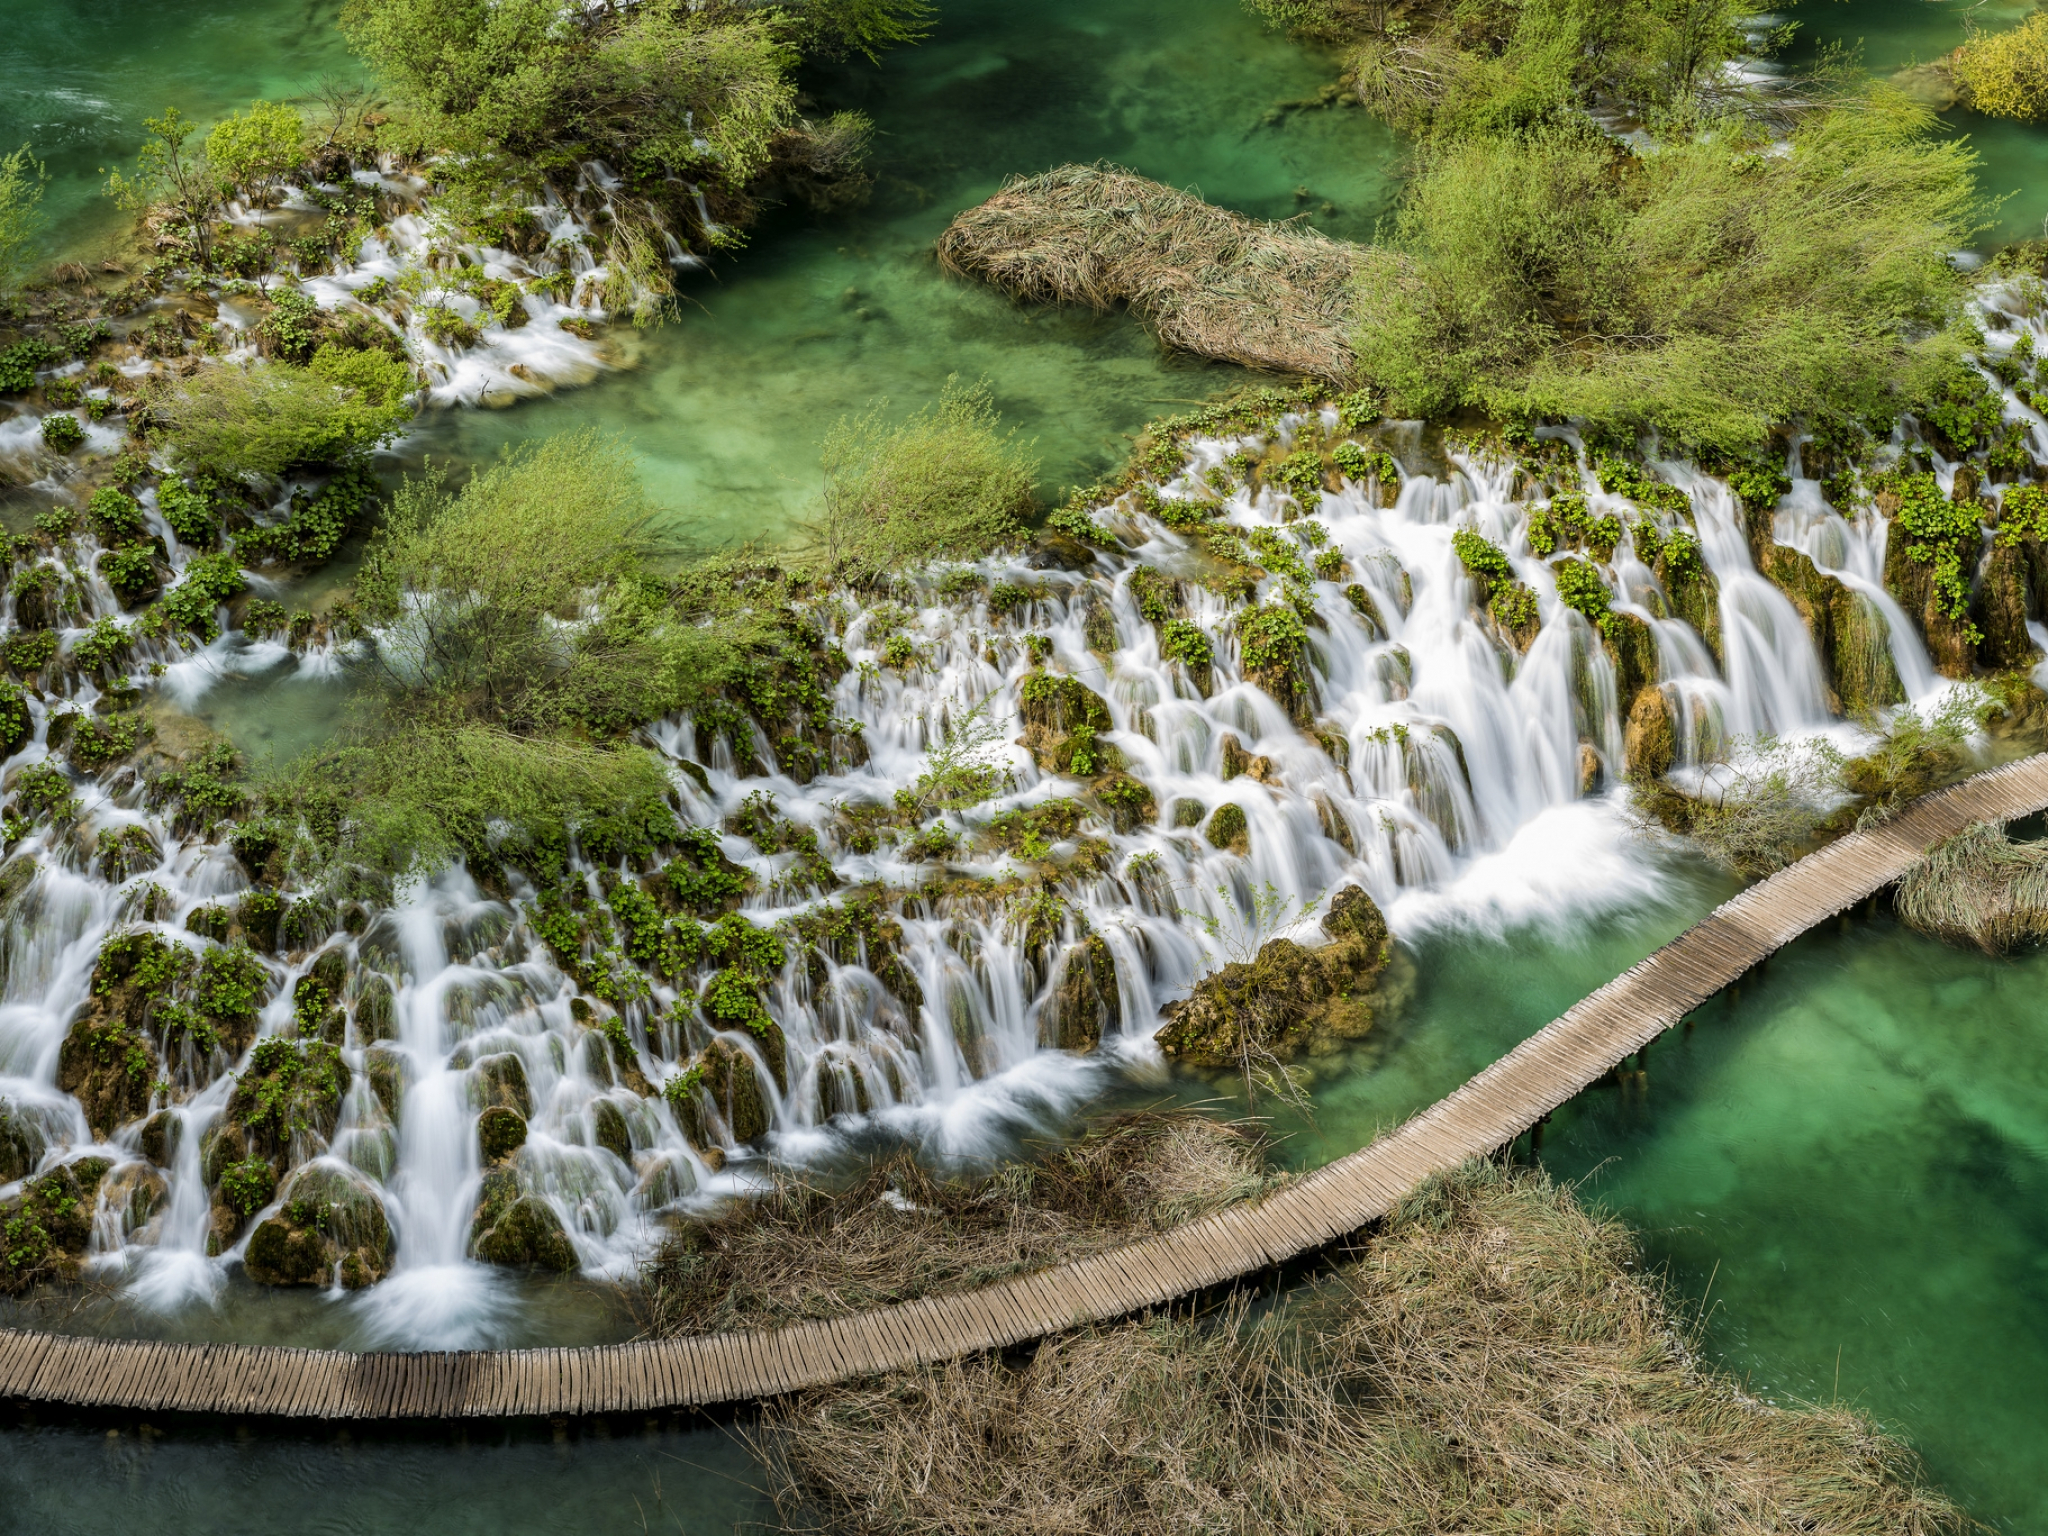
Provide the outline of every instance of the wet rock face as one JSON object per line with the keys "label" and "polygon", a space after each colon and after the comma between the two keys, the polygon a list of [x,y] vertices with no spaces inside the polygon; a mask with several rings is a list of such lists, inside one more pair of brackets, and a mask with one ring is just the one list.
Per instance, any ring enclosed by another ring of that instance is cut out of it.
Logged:
{"label": "wet rock face", "polygon": [[2039,654],[2027,629],[2034,572],[2034,551],[2020,545],[1994,544],[1987,558],[1973,602],[1973,617],[1983,635],[1978,652],[1984,665],[1998,670],[2031,668]]}
{"label": "wet rock face", "polygon": [[1373,1020],[1368,993],[1388,962],[1390,943],[1383,916],[1366,892],[1354,885],[1339,892],[1322,924],[1328,943],[1311,950],[1286,939],[1269,940],[1252,962],[1235,962],[1198,982],[1189,997],[1163,1009],[1164,1024],[1155,1037],[1165,1055],[1197,1067],[1239,1067],[1260,1056],[1290,1057],[1320,1034],[1352,1039],[1367,1033]]}
{"label": "wet rock face", "polygon": [[514,1110],[500,1105],[494,1105],[483,1110],[478,1119],[477,1130],[481,1158],[487,1164],[497,1163],[508,1158],[526,1143],[528,1131],[527,1121]]}
{"label": "wet rock face", "polygon": [[1658,778],[1669,772],[1676,758],[1677,742],[1669,705],[1660,688],[1650,687],[1639,692],[1628,714],[1624,735],[1627,769],[1632,776]]}
{"label": "wet rock face", "polygon": [[[700,1092],[716,1106],[735,1142],[749,1142],[765,1134],[769,1124],[768,1107],[754,1060],[743,1048],[726,1039],[714,1039],[702,1054],[697,1065],[701,1068]],[[715,1142],[699,1113],[683,1129],[699,1146],[709,1146]]]}
{"label": "wet rock face", "polygon": [[1114,955],[1105,939],[1092,935],[1066,951],[1055,988],[1040,1014],[1040,1038],[1044,1045],[1077,1052],[1093,1051],[1106,1033],[1114,1033],[1122,1027],[1122,1013]]}
{"label": "wet rock face", "polygon": [[506,1267],[539,1268],[568,1273],[577,1267],[576,1254],[552,1208],[537,1197],[524,1192],[514,1169],[497,1167],[485,1175],[471,1226],[470,1253],[480,1261]]}
{"label": "wet rock face", "polygon": [[244,1266],[252,1279],[265,1285],[339,1285],[356,1290],[382,1279],[389,1272],[394,1244],[380,1198],[366,1185],[328,1165],[310,1165],[296,1173],[283,1191],[279,1210],[256,1226],[244,1251]]}

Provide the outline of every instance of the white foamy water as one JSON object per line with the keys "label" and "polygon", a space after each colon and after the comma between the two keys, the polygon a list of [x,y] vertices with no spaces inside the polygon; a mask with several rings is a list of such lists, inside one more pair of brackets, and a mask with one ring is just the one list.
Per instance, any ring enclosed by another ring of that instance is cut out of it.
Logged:
{"label": "white foamy water", "polygon": [[[750,1032],[719,1037],[757,1062],[771,1125],[759,1146],[692,1146],[670,1101],[635,1095],[573,1005],[576,986],[532,932],[519,888],[505,901],[451,868],[345,925],[334,907],[300,948],[263,960],[275,985],[259,1033],[293,1033],[292,986],[326,949],[347,958],[352,1019],[341,1052],[353,1075],[334,1132],[295,1149],[375,1193],[395,1236],[391,1277],[350,1299],[366,1341],[410,1345],[488,1342],[514,1305],[500,1274],[468,1258],[470,1222],[485,1172],[476,1139],[485,1063],[516,1059],[530,1100],[528,1141],[514,1164],[523,1188],[554,1211],[586,1274],[625,1276],[646,1252],[664,1212],[750,1185],[766,1157],[817,1160],[880,1132],[947,1156],[989,1155],[1061,1121],[1105,1085],[1163,1070],[1152,1038],[1160,1008],[1221,962],[1255,895],[1271,887],[1310,933],[1319,905],[1347,883],[1365,886],[1403,936],[1451,925],[1496,933],[1536,923],[1562,935],[1591,915],[1656,902],[1661,873],[1607,788],[1581,793],[1588,748],[1604,787],[1620,779],[1622,728],[1612,667],[1591,626],[1559,599],[1551,563],[1532,554],[1513,465],[1457,454],[1446,477],[1405,474],[1393,504],[1350,482],[1303,517],[1288,497],[1233,481],[1213,525],[1343,557],[1339,577],[1307,586],[1309,706],[1299,720],[1243,675],[1230,600],[1202,587],[1197,541],[1123,505],[1098,511],[1139,546],[1079,574],[995,558],[976,568],[980,586],[946,599],[933,571],[881,603],[837,593],[812,615],[851,664],[830,686],[833,713],[859,725],[866,761],[803,780],[750,725],[737,743],[681,716],[650,727],[646,741],[675,762],[676,803],[754,877],[742,914],[764,928],[846,895],[814,888],[791,852],[767,853],[724,826],[755,795],[773,796],[776,815],[814,831],[838,887],[880,887],[903,929],[898,955],[921,997],[892,994],[882,956],[844,950],[813,974],[796,952],[766,994],[787,1047],[782,1084]],[[76,1103],[55,1088],[59,1050],[105,938],[125,922],[200,951],[185,918],[249,884],[230,851],[170,825],[115,773],[104,791],[85,784],[77,829],[29,836],[36,871],[6,907],[0,1015],[0,1096],[39,1127],[53,1162],[95,1144]],[[1830,729],[1819,660],[1790,603],[1753,569],[1739,511],[1723,484],[1672,464],[1692,511],[1641,515],[1696,526],[1719,589],[1726,667],[1670,608],[1627,536],[1602,571],[1616,607],[1653,623],[1664,685],[1681,707],[1683,762],[1733,735]],[[1021,745],[1019,686],[1034,667],[1027,636],[1107,704],[1113,726],[1101,736],[1151,794],[1155,817],[1120,833],[1094,812],[1053,860],[1083,855],[1059,881],[1061,942],[1035,950],[1001,883],[1031,874],[984,835],[992,817],[1077,793],[1083,786],[1042,772]],[[96,1264],[151,1306],[203,1303],[246,1243],[208,1255],[210,1205],[199,1148],[228,1103],[231,1062],[201,1088],[154,1090],[179,1121],[149,1214],[103,1209]],[[942,859],[918,857],[899,840],[856,852],[845,807],[886,806],[929,765],[929,747],[977,705],[999,729],[1007,791],[946,821],[960,844]],[[719,1033],[696,1000],[710,969],[673,981],[652,975],[615,1012],[657,1090]],[[1049,1048],[1042,1024],[1070,945],[1098,935],[1114,959],[1118,1023],[1088,1055]],[[1464,526],[1495,540],[1539,599],[1543,627],[1524,655],[1502,645],[1478,616],[1451,534]],[[154,642],[129,661],[135,683],[191,700],[220,676],[283,666],[287,648],[230,632],[206,647]],[[1856,583],[1881,570],[1883,529],[1815,506],[1816,482],[1796,479],[1777,531]],[[1176,578],[1181,611],[1215,646],[1208,677],[1164,658],[1130,581],[1139,563]],[[401,1090],[391,1110],[371,1088],[362,1002],[369,977],[388,980]],[[162,851],[157,867],[111,880],[93,855],[101,831],[142,826]],[[1243,852],[1215,847],[1175,811],[1238,806],[1250,836]],[[67,644],[118,605],[91,580],[68,588]],[[1184,496],[1247,440],[1202,441],[1164,495]],[[1933,677],[1911,627],[1894,620],[1891,645],[1905,679]],[[95,1149],[142,1177],[140,1118]],[[8,766],[8,803],[44,737],[40,704],[36,740]],[[350,656],[327,649],[307,677],[346,675]],[[1020,605],[991,612],[993,584],[1027,589]],[[574,874],[601,905],[600,871],[580,860]],[[1224,773],[1229,739],[1259,773]],[[135,907],[150,885],[166,894],[150,922]],[[1624,508],[1586,477],[1594,512]],[[890,638],[908,639],[915,659],[889,665]]]}

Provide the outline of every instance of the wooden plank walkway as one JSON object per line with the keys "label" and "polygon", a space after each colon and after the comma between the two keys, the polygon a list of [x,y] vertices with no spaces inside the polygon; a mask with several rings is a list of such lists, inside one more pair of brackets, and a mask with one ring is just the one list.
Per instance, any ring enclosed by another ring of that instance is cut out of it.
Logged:
{"label": "wooden plank walkway", "polygon": [[1504,1146],[1793,938],[1891,884],[1928,847],[1975,821],[2004,822],[2048,808],[2048,755],[1982,774],[1915,805],[1882,828],[1844,838],[1738,895],[1407,1123],[1266,1198],[1102,1254],[984,1288],[781,1329],[578,1349],[366,1354],[287,1348],[142,1342],[0,1330],[0,1398],[108,1408],[342,1420],[584,1415],[746,1400],[1013,1344],[1082,1324],[1124,1316],[1301,1255],[1371,1224],[1427,1176]]}

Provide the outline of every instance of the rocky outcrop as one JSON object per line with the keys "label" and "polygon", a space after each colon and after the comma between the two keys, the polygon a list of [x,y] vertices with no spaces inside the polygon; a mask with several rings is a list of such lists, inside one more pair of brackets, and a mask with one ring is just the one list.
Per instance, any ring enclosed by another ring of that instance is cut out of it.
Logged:
{"label": "rocky outcrop", "polygon": [[1632,777],[1656,779],[1669,772],[1676,758],[1677,738],[1669,702],[1660,687],[1649,687],[1639,691],[1625,721],[1624,740],[1627,770]]}
{"label": "rocky outcrop", "polygon": [[[1758,563],[1760,571],[1789,598],[1811,635],[1832,695],[1831,706],[1851,714],[1902,701],[1904,696],[1891,656],[1883,616],[1868,598],[1854,592],[1836,578],[1821,572],[1803,552],[1773,543],[1765,546]],[[1906,603],[1910,615],[1915,605]]]}
{"label": "rocky outcrop", "polygon": [[2036,576],[2033,551],[2024,545],[1999,543],[1990,550],[1972,603],[1972,616],[1982,634],[1977,654],[1984,665],[1995,670],[2029,669],[2040,655],[2026,627],[2030,613],[2037,612],[2032,600]]}
{"label": "rocky outcrop", "polygon": [[1887,541],[1883,578],[1885,587],[1920,628],[1934,666],[1944,677],[1967,679],[1973,672],[1977,654],[1966,619],[1951,618],[1938,604],[1933,565],[1913,559],[1908,551],[1911,541],[1895,526]]}
{"label": "rocky outcrop", "polygon": [[1096,739],[1099,733],[1113,729],[1113,718],[1105,701],[1072,677],[1038,670],[1027,675],[1020,685],[1020,711],[1025,733],[1018,739],[1044,771],[1087,778],[1122,766],[1120,754]]}
{"label": "rocky outcrop", "polygon": [[670,1084],[664,1092],[677,1113],[684,1135],[695,1145],[703,1149],[717,1144],[705,1103],[713,1106],[735,1142],[749,1142],[765,1134],[769,1124],[768,1105],[752,1055],[729,1039],[715,1038],[685,1073]]}
{"label": "rocky outcrop", "polygon": [[1387,964],[1391,945],[1383,916],[1367,894],[1355,884],[1340,891],[1322,925],[1328,943],[1311,950],[1284,938],[1267,941],[1253,961],[1233,963],[1198,982],[1188,998],[1168,1005],[1155,1038],[1167,1056],[1198,1067],[1243,1067],[1262,1057],[1288,1058],[1320,1034],[1352,1039],[1366,1034],[1372,1025],[1371,988]]}

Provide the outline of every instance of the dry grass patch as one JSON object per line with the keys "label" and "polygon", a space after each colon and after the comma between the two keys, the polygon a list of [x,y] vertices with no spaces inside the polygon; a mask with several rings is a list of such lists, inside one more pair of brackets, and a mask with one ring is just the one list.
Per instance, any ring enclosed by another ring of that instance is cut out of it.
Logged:
{"label": "dry grass patch", "polygon": [[1033,302],[1085,303],[1101,310],[1125,303],[1173,347],[1246,365],[1344,383],[1357,371],[1349,335],[1355,324],[1352,295],[1361,249],[1293,223],[1267,223],[1206,204],[1196,197],[1114,167],[1069,165],[1035,176],[1013,179],[989,201],[956,217],[937,243],[941,264]]}
{"label": "dry grass patch", "polygon": [[799,1394],[772,1405],[758,1439],[788,1529],[918,1536],[1112,1536],[1175,1532],[1703,1532],[1960,1533],[1969,1525],[1947,1500],[1920,1485],[1912,1452],[1846,1408],[1774,1408],[1703,1364],[1662,1286],[1641,1274],[1632,1235],[1539,1176],[1475,1163],[1413,1195],[1355,1263],[1264,1316],[1240,1303],[1217,1317],[1124,1323],[1049,1339],[1027,1360],[984,1357]]}
{"label": "dry grass patch", "polygon": [[1265,1192],[1280,1177],[1267,1171],[1261,1141],[1248,1126],[1221,1124],[1189,1111],[1156,1111],[1105,1119],[1072,1145],[976,1179],[938,1179],[906,1154],[877,1163],[851,1188],[835,1189],[787,1176],[760,1198],[735,1202],[710,1219],[681,1224],[643,1274],[647,1332],[678,1336],[834,1317],[946,1291],[966,1289],[1099,1251]]}
{"label": "dry grass patch", "polygon": [[1992,955],[2048,939],[2048,843],[2011,841],[2002,826],[1979,822],[1933,848],[1901,878],[1895,896],[1897,910],[1906,924],[1952,944],[1975,946]]}

